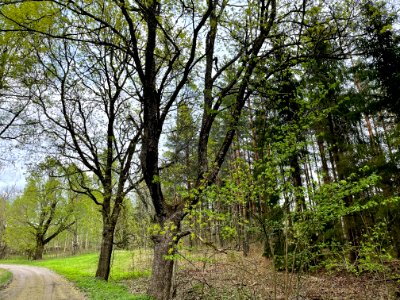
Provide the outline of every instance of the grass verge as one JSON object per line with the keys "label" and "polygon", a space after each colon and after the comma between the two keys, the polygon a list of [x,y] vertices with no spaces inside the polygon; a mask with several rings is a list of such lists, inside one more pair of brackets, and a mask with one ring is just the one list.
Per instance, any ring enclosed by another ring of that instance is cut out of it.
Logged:
{"label": "grass verge", "polygon": [[4,288],[11,280],[12,278],[12,273],[6,270],[2,269],[0,269],[0,289]]}
{"label": "grass verge", "polygon": [[100,280],[94,278],[98,260],[98,254],[87,254],[70,257],[48,259],[40,261],[19,260],[5,260],[0,263],[6,263],[21,264],[46,267],[50,269],[70,280],[91,299],[96,300],[106,300],[110,299],[117,300],[147,300],[152,299],[145,295],[134,295],[130,294],[128,288],[119,281],[147,276],[151,273],[148,271],[132,271],[132,263],[133,251],[114,251],[111,271],[110,274],[110,280],[107,282]]}

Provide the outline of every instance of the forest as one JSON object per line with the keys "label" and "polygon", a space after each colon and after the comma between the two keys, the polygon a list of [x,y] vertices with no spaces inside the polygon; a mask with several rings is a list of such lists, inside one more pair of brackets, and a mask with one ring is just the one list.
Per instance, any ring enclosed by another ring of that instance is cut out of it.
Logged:
{"label": "forest", "polygon": [[[0,195],[0,258],[21,256],[36,260],[87,253],[99,254],[94,279],[109,281],[115,251],[144,249],[149,255],[143,293],[157,300],[178,299],[378,299],[394,299],[400,295],[400,41],[399,4],[389,0],[178,0],[0,0],[0,171],[17,158],[26,171],[26,183],[22,191],[3,190]],[[377,283],[368,295],[303,294],[302,276],[326,276],[328,281],[340,276]],[[230,262],[253,279],[235,286],[224,296],[211,273],[225,272]],[[263,276],[252,269],[255,265],[270,272],[272,288],[262,294]],[[377,289],[384,286],[388,291],[384,298]],[[220,295],[211,292],[220,289]]]}

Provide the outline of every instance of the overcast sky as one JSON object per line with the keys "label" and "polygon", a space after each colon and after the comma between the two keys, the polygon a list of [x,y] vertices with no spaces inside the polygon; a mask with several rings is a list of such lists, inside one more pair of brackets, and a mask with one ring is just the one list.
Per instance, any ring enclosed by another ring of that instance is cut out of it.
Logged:
{"label": "overcast sky", "polygon": [[1,168],[0,173],[0,193],[7,190],[13,189],[22,190],[25,184],[25,177],[24,173],[25,171],[22,165],[17,165],[9,164],[11,165],[4,166]]}
{"label": "overcast sky", "polygon": [[15,188],[19,190],[23,189],[25,182],[25,169],[24,162],[27,161],[27,154],[23,151],[15,147],[15,143],[11,141],[4,140],[0,140],[0,151],[1,155],[0,160],[0,194],[5,191],[8,191]]}

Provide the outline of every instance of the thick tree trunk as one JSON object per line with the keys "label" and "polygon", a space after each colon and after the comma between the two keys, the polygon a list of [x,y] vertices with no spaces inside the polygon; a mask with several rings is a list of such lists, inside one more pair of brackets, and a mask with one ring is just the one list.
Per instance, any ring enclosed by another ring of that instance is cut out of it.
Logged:
{"label": "thick tree trunk", "polygon": [[102,240],[99,259],[98,263],[98,267],[96,273],[96,278],[102,279],[107,281],[109,277],[110,269],[111,257],[113,248],[113,244],[115,225],[109,224],[104,224],[103,229]]}
{"label": "thick tree trunk", "polygon": [[40,240],[39,239],[36,243],[35,252],[34,250],[33,260],[41,260],[43,258],[44,246],[43,242]]}
{"label": "thick tree trunk", "polygon": [[148,294],[158,300],[167,300],[171,298],[172,291],[173,277],[174,259],[168,259],[167,256],[176,252],[170,249],[176,246],[172,238],[169,234],[160,235],[154,238],[155,245],[154,246],[154,257],[152,271],[152,275],[150,283],[148,290]]}

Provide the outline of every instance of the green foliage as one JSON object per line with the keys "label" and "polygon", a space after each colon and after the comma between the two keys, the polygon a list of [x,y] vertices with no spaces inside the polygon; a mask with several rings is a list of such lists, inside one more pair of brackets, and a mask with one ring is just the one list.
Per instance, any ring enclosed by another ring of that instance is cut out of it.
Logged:
{"label": "green foliage", "polygon": [[12,279],[12,273],[6,270],[2,269],[0,269],[0,289],[4,288]]}
{"label": "green foliage", "polygon": [[5,239],[5,233],[7,222],[7,212],[9,209],[9,203],[5,194],[3,197],[0,197],[0,258],[4,258],[6,256],[7,250],[7,245]]}
{"label": "green foliage", "polygon": [[74,209],[73,203],[67,198],[62,189],[61,182],[56,179],[39,174],[32,174],[22,195],[16,198],[10,206],[7,215],[7,225],[5,237],[8,246],[18,252],[24,252],[34,256],[33,251],[46,244],[69,227],[72,222],[71,214]]}
{"label": "green foliage", "polygon": [[248,221],[246,216],[242,211],[249,201],[253,201],[257,194],[258,188],[253,185],[251,174],[246,163],[242,159],[238,158],[237,160],[233,161],[226,171],[228,175],[221,184],[213,185],[205,189],[202,193],[203,201],[197,204],[195,208],[191,209],[185,224],[193,231],[193,236],[198,235],[202,239],[206,238],[207,242],[211,242],[206,237],[210,231],[224,242],[232,244],[238,241],[241,236],[245,231],[250,232],[252,226]]}
{"label": "green foliage", "polygon": [[[349,176],[346,180],[342,180],[338,182],[334,182],[330,184],[324,184],[315,192],[313,202],[317,204],[315,210],[309,212],[317,224],[324,225],[333,220],[337,220],[344,216],[353,212],[365,210],[375,206],[384,204],[386,203],[377,203],[373,198],[364,203],[362,196],[362,192],[376,185],[380,181],[380,177],[375,174],[367,175],[365,173],[366,168],[362,168],[358,174],[354,173]],[[345,200],[349,197],[355,198],[355,200],[350,207]]]}
{"label": "green foliage", "polygon": [[398,83],[400,76],[400,65],[399,61],[400,55],[400,36],[393,30],[393,26],[398,20],[398,14],[389,11],[385,2],[366,1],[362,7],[363,24],[366,35],[360,41],[360,46],[372,60],[367,71],[369,76],[367,84],[372,85],[376,85],[372,88],[377,88],[382,90],[381,96],[372,95],[373,101],[370,102],[370,108],[373,112],[378,107],[383,107],[399,117],[400,100],[399,91],[400,91]]}
{"label": "green foliage", "polygon": [[[198,18],[208,10],[204,3],[167,1],[156,8],[155,2],[132,2],[128,5],[111,1],[24,1],[1,6],[0,23],[7,30],[23,30],[17,35],[5,33],[0,40],[0,88],[4,90],[22,73],[26,74],[24,85],[44,113],[43,132],[49,132],[64,158],[79,161],[66,170],[77,175],[69,178],[72,187],[89,197],[66,192],[59,195],[58,199],[74,199],[75,237],[85,232],[94,238],[100,231],[96,209],[85,205],[90,198],[99,206],[105,226],[110,219],[117,223],[116,242],[120,248],[128,248],[139,231],[142,239],[135,244],[146,243],[149,235],[171,235],[172,243],[178,240],[181,216],[189,215],[182,227],[191,229],[192,244],[195,237],[208,246],[244,248],[249,239],[265,242],[264,254],[272,258],[278,269],[300,270],[321,264],[331,268],[336,264],[354,272],[381,271],[382,262],[395,252],[389,242],[400,243],[400,210],[397,196],[399,192],[399,127],[398,123],[399,77],[399,37],[395,30],[396,15],[388,12],[383,2],[363,1],[338,1],[326,8],[323,2],[304,1],[302,8],[290,7],[290,1],[279,6],[275,18],[273,1],[251,1],[242,7],[216,1],[210,9],[210,17]],[[28,207],[29,200],[44,193],[31,181],[26,192],[13,203],[8,226],[10,244],[15,240],[15,248],[30,250],[34,246],[27,226],[17,226],[13,216],[22,215],[35,229],[34,212],[47,213],[46,204]],[[146,183],[149,187],[159,223],[150,227],[150,212],[127,201],[125,191],[136,189],[128,181],[138,173],[129,167],[139,151]],[[203,187],[203,179],[221,168],[214,159],[227,156],[214,185]],[[112,208],[119,208],[117,200],[123,202],[122,219],[117,221]],[[177,244],[170,247],[165,258],[177,260]],[[223,141],[234,144],[231,151],[220,151]],[[258,18],[264,12],[271,17],[271,29],[266,21]],[[199,137],[197,121],[201,119],[205,134]],[[252,57],[243,54],[255,51],[259,39],[263,44]],[[48,181],[42,190],[51,189],[58,183]],[[350,56],[355,47],[362,60]],[[257,36],[264,28],[268,33],[267,37]],[[187,203],[185,214],[177,211]],[[159,145],[164,145],[168,151],[160,151]],[[211,35],[219,28],[214,42]],[[53,39],[59,34],[68,39]],[[197,154],[205,154],[200,163]],[[66,216],[67,208],[57,216]],[[104,120],[116,121],[105,126]],[[70,100],[56,102],[57,98]]]}
{"label": "green foliage", "polygon": [[389,261],[393,258],[390,254],[390,247],[388,244],[390,237],[387,231],[387,223],[382,222],[374,225],[368,233],[363,236],[364,240],[361,242],[357,264],[358,269],[357,270],[358,273],[369,272],[383,272],[387,270],[384,263]]}
{"label": "green foliage", "polygon": [[[114,238],[114,243],[118,249],[132,249],[133,246],[136,239],[138,239],[140,235],[138,234],[141,230],[140,226],[146,226],[145,219],[140,222],[137,218],[137,207],[135,207],[130,199],[125,199],[117,224],[115,231]],[[140,244],[136,246],[141,246]]]}
{"label": "green foliage", "polygon": [[[329,269],[338,268],[360,272],[378,270],[383,266],[381,261],[389,259],[391,249],[388,244],[387,227],[384,223],[372,229],[367,233],[363,235],[359,248],[355,249],[355,245],[346,244],[342,237],[343,223],[343,218],[356,214],[365,214],[378,207],[382,208],[397,203],[397,198],[383,200],[373,198],[366,201],[362,196],[365,191],[379,184],[380,178],[374,174],[364,175],[368,168],[363,168],[356,174],[352,174],[345,180],[323,185],[314,193],[312,201],[315,205],[309,210],[302,212],[283,213],[282,218],[272,215],[264,222],[265,230],[268,234],[268,238],[272,244],[265,244],[265,256],[273,256],[277,269],[282,270],[286,268],[297,270],[324,266]],[[357,251],[358,257],[356,262],[349,262],[348,257],[350,251]],[[348,196],[354,199],[351,205],[347,202]],[[289,219],[292,226],[288,226]]]}

